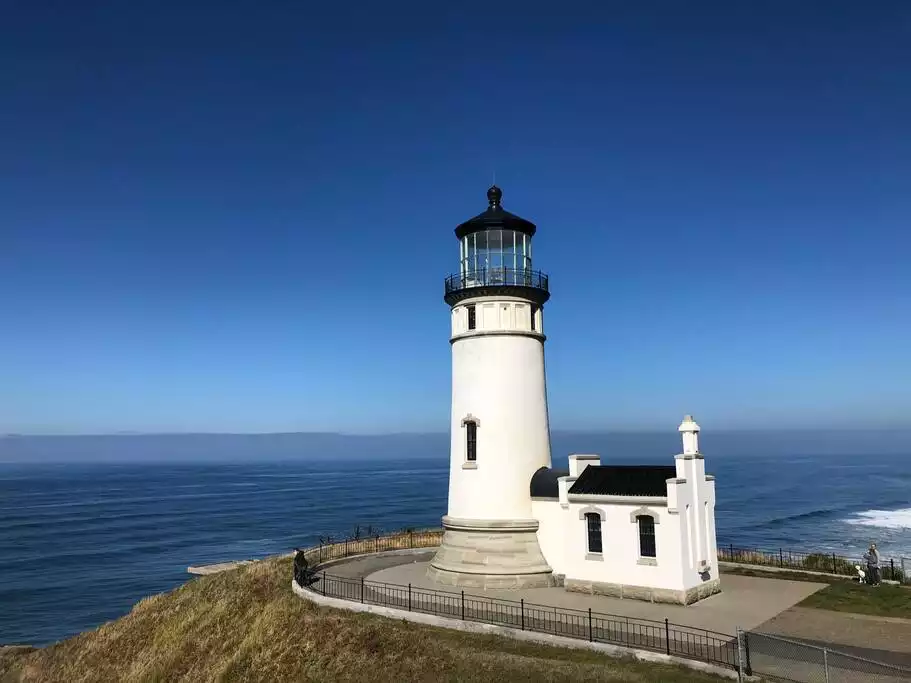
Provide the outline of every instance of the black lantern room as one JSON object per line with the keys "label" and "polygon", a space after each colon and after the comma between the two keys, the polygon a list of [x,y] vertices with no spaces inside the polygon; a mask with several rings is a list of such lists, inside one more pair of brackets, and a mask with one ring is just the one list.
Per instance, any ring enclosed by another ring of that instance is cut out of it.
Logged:
{"label": "black lantern room", "polygon": [[542,304],[549,298],[548,276],[532,269],[532,239],[537,229],[533,223],[503,209],[501,204],[502,190],[494,185],[487,192],[489,206],[484,212],[459,225],[455,230],[460,246],[460,268],[458,273],[449,276],[445,283],[445,301],[451,305],[469,297],[499,295],[519,296]]}

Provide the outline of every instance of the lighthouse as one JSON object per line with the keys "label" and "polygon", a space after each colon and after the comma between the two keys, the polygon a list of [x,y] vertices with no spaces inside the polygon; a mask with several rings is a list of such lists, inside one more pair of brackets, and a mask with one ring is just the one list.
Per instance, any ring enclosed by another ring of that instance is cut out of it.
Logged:
{"label": "lighthouse", "polygon": [[493,185],[487,192],[488,209],[454,229],[459,245],[459,271],[445,279],[445,301],[451,309],[450,341],[452,357],[451,438],[448,509],[442,520],[444,531],[443,541],[428,570],[430,577],[445,585],[481,588],[523,588],[553,585],[553,573],[540,548],[537,533],[540,524],[533,516],[529,483],[537,470],[551,467],[551,458],[544,356],[544,305],[549,297],[548,277],[532,265],[532,242],[537,226],[502,208],[503,190]]}

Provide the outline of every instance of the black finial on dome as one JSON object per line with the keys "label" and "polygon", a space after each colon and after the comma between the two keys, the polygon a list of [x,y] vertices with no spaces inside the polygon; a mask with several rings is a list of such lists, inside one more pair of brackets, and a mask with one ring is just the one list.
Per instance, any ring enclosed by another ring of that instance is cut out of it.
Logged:
{"label": "black finial on dome", "polygon": [[492,185],[487,192],[487,197],[491,208],[499,207],[501,203],[502,194],[503,194],[501,189],[495,185]]}
{"label": "black finial on dome", "polygon": [[490,230],[508,230],[522,233],[530,237],[535,234],[536,226],[532,223],[502,208],[501,203],[503,192],[495,183],[486,191],[489,205],[484,212],[460,224],[455,231],[457,238],[461,239],[470,234]]}

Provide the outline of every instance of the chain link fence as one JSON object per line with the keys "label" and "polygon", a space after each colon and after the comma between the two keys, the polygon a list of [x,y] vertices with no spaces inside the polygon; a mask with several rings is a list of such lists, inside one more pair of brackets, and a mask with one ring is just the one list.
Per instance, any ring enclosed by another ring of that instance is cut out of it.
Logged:
{"label": "chain link fence", "polygon": [[756,675],[767,680],[795,683],[889,683],[911,680],[911,669],[898,662],[877,661],[837,649],[758,632],[741,632],[739,640],[744,666],[743,674]]}

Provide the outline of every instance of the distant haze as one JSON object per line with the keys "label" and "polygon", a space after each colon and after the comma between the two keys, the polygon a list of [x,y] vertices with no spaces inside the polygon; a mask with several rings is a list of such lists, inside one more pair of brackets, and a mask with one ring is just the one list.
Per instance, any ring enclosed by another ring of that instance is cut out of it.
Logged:
{"label": "distant haze", "polygon": [[[103,462],[111,463],[264,461],[269,460],[431,458],[447,461],[449,453],[449,437],[446,433],[361,436],[324,433],[283,433],[279,434],[242,434],[109,435],[97,436],[11,436],[0,438],[0,463],[36,463]],[[701,447],[707,458],[773,455],[813,456],[846,454],[862,457],[866,454],[911,454],[911,430],[822,431],[817,429],[787,431],[729,431],[703,434]],[[561,466],[569,453],[596,453],[613,462],[649,460],[662,461],[679,452],[679,438],[674,430],[662,432],[622,432],[610,433],[557,431],[551,436],[554,466]]]}

